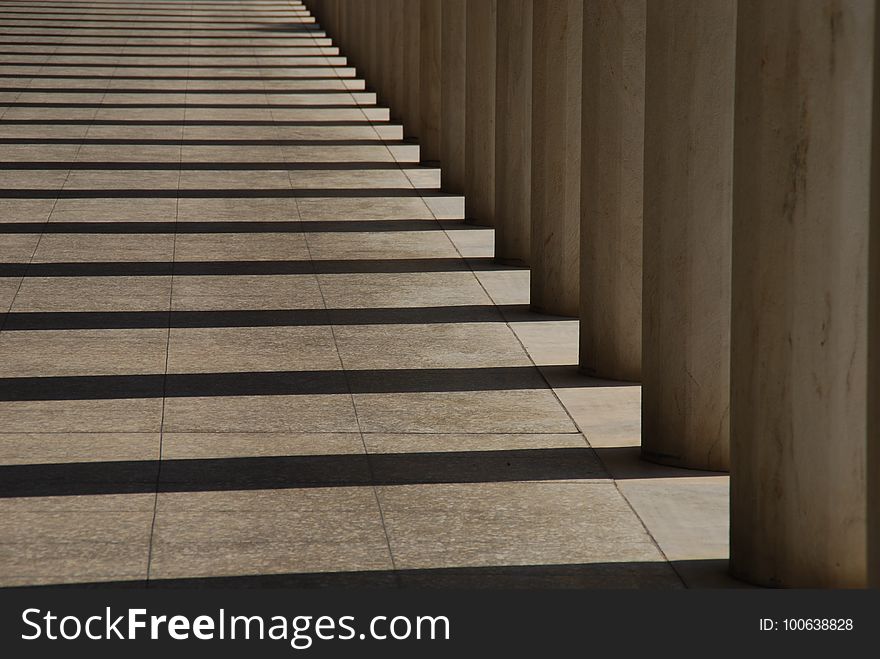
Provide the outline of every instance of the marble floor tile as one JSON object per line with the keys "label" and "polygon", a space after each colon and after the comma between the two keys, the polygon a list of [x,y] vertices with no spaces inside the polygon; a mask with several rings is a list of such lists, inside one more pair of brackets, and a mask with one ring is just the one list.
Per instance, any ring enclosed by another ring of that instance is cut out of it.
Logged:
{"label": "marble floor tile", "polygon": [[168,310],[171,293],[171,275],[148,277],[133,276],[81,277],[25,277],[11,310],[18,312],[89,312]]}
{"label": "marble floor tile", "polygon": [[544,483],[484,483],[379,487],[378,492],[395,562],[402,569],[470,566],[571,564],[588,563],[662,561],[662,556],[640,522],[613,484],[548,482]]}
{"label": "marble floor tile", "polygon": [[[305,371],[312,370],[332,370],[342,368],[330,326],[308,327],[172,328],[168,344],[168,373]],[[3,344],[0,339],[0,351]]]}
{"label": "marble floor tile", "polygon": [[168,333],[167,328],[147,329],[64,330],[56,331],[7,331],[0,333],[0,377],[47,377],[89,375],[141,374],[163,373],[165,368]]}

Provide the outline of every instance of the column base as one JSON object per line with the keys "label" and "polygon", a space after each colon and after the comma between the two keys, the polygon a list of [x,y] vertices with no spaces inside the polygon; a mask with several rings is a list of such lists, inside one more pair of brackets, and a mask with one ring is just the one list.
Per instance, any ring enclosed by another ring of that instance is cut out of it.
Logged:
{"label": "column base", "polygon": [[729,473],[729,469],[722,469],[694,463],[680,456],[676,456],[652,451],[641,447],[641,458],[646,461],[661,465],[666,466],[695,471],[711,472],[720,474]]}
{"label": "column base", "polygon": [[592,378],[610,381],[625,384],[640,385],[642,380],[615,374],[606,374],[594,368],[578,365],[578,372],[584,375]]}
{"label": "column base", "polygon": [[528,268],[528,263],[524,259],[516,258],[511,258],[497,257],[497,256],[493,258],[493,263],[509,267],[518,268]]}

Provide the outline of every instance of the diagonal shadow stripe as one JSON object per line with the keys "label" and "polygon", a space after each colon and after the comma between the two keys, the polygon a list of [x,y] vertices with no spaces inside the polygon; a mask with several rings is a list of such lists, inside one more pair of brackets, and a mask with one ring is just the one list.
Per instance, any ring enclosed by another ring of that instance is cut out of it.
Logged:
{"label": "diagonal shadow stripe", "polygon": [[[226,162],[195,161],[191,162],[127,161],[0,161],[0,170],[41,170],[126,171],[148,171],[152,170],[185,171],[278,171],[282,170],[295,171],[396,171],[402,170],[435,171],[435,168],[425,167],[417,163],[398,163],[394,161],[304,162],[271,161],[251,162],[244,161]],[[235,125],[243,125],[236,121]]]}
{"label": "diagonal shadow stripe", "polygon": [[[77,41],[43,41],[47,39],[56,39],[70,31],[70,26],[52,26],[47,28],[55,32],[43,30],[36,32],[0,32],[0,36],[5,37],[9,40],[0,41],[1,45],[43,45],[85,47],[108,47],[125,46],[132,47],[127,41],[132,38],[151,43],[140,43],[133,47],[140,48],[188,47],[189,40],[213,42],[204,44],[194,43],[191,47],[214,48],[240,48],[246,51],[250,48],[278,48],[297,49],[334,48],[328,37],[318,35],[306,37],[294,36],[266,36],[259,31],[240,29],[228,29],[224,35],[191,35],[184,37],[171,34],[155,34],[154,30],[162,30],[166,28],[147,26],[140,31],[125,29],[123,37],[119,35],[120,30],[108,30],[104,28],[90,28],[93,32],[86,34],[77,34]],[[245,39],[250,43],[227,43]],[[27,37],[29,41],[19,41],[16,37]],[[251,45],[254,40],[263,43]],[[325,43],[314,43],[318,39]],[[34,26],[20,26],[33,28]]]}
{"label": "diagonal shadow stripe", "polygon": [[537,368],[530,366],[511,367],[408,369],[394,369],[250,372],[119,375],[103,375],[0,378],[0,401],[44,401],[214,397],[323,395],[337,394],[416,393],[534,390],[547,390],[547,385]]}
{"label": "diagonal shadow stripe", "polygon": [[[310,103],[306,104],[286,103],[200,103],[188,102],[184,103],[164,102],[127,102],[123,103],[103,102],[43,101],[39,102],[23,101],[12,101],[2,104],[6,107],[43,109],[52,108],[66,108],[129,109],[240,109],[275,110],[279,109],[298,110],[356,110],[361,108],[376,109],[376,105],[372,102],[358,101],[350,101],[343,98],[334,103]],[[311,125],[319,126],[324,123],[316,120]],[[365,90],[353,90],[357,93],[365,93]],[[384,123],[377,119],[374,123]]]}
{"label": "diagonal shadow stripe", "polygon": [[[32,67],[38,69],[58,67],[67,68],[112,68],[116,69],[141,68],[147,71],[164,69],[169,68],[185,70],[191,70],[186,64],[145,64],[84,62],[72,61],[38,63],[17,61],[5,61],[3,66]],[[348,69],[353,68],[346,65],[318,64],[298,64],[294,66],[283,64],[237,64],[229,65],[204,63],[191,68],[196,69],[248,70],[253,69]]]}
{"label": "diagonal shadow stripe", "polygon": [[[40,144],[65,145],[111,145],[124,146],[128,145],[149,146],[157,145],[208,146],[372,146],[377,147],[406,145],[410,143],[400,140],[380,139],[379,137],[366,139],[188,139],[130,138],[61,138],[24,137],[20,138],[0,138],[0,145],[7,144],[35,145]],[[0,190],[1,196],[4,190]]]}
{"label": "diagonal shadow stripe", "polygon": [[[258,80],[267,81],[287,81],[306,82],[332,80],[339,80],[352,81],[357,79],[328,74],[323,76],[312,75],[304,76],[247,76],[241,75],[237,76],[223,75],[209,76],[203,75],[183,76],[161,75],[143,75],[139,76],[131,75],[84,74],[38,73],[4,73],[1,78],[9,79],[20,78],[25,79],[78,80],[196,80],[215,81],[219,80],[252,81]],[[10,66],[7,62],[3,66]],[[92,65],[83,65],[87,68]]]}
{"label": "diagonal shadow stripe", "polygon": [[298,89],[287,91],[274,91],[263,88],[243,89],[221,89],[164,88],[160,90],[147,87],[132,87],[128,88],[116,87],[97,87],[91,88],[81,87],[24,87],[0,86],[0,92],[30,94],[28,93],[75,94],[141,94],[154,95],[158,93],[165,94],[207,95],[211,94],[262,95],[270,96],[281,95],[295,96],[302,95],[325,95],[330,96],[339,95],[364,94],[363,90],[348,90],[319,88],[305,89]]}
{"label": "diagonal shadow stripe", "polygon": [[[113,198],[154,199],[159,198],[168,199],[185,198],[189,199],[216,198],[372,198],[452,197],[457,195],[445,194],[436,189],[420,188],[317,188],[311,189],[293,188],[229,189],[125,189],[121,188],[99,189],[48,189],[2,188],[0,192],[0,198],[29,199],[88,199]],[[383,141],[372,144],[382,145]]]}
{"label": "diagonal shadow stripe", "polygon": [[[249,59],[253,58],[294,59],[298,60],[302,58],[325,61],[329,58],[338,58],[342,56],[334,55],[304,54],[278,54],[260,55],[248,54],[244,55],[230,54],[204,54],[170,53],[165,48],[163,53],[144,53],[132,52],[112,53],[96,51],[85,52],[77,50],[66,53],[57,49],[53,56],[77,56],[125,58],[141,58],[176,59],[187,58],[191,60],[196,59],[219,60],[233,58],[238,59],[245,58]],[[14,50],[2,50],[0,55],[12,55],[16,56],[29,55],[43,56],[41,54],[28,51]],[[129,46],[130,49],[135,50],[139,48],[143,50],[151,50],[148,47]]]}
{"label": "diagonal shadow stripe", "polygon": [[130,277],[168,276],[173,273],[175,277],[232,275],[237,276],[257,276],[315,274],[468,272],[473,268],[483,270],[510,270],[515,268],[496,263],[490,259],[435,258],[431,259],[401,259],[248,261],[227,261],[95,262],[41,263],[0,263],[0,277]]}
{"label": "diagonal shadow stripe", "polygon": [[[108,222],[72,222],[62,221],[40,222],[0,222],[0,234],[229,234],[296,233],[338,233],[365,232],[370,233],[439,231],[441,226],[435,219],[419,220],[338,220],[316,221],[305,220],[287,221],[230,221]],[[467,224],[462,221],[449,221],[459,230],[481,230],[475,225]]]}
{"label": "diagonal shadow stripe", "polygon": [[160,119],[151,120],[146,119],[0,119],[0,125],[45,126],[76,126],[80,125],[97,126],[188,126],[192,127],[207,126],[260,126],[313,127],[317,129],[324,127],[366,127],[395,125],[384,119],[378,120],[364,118],[356,120],[319,119],[297,120],[265,120],[177,119],[164,120]]}
{"label": "diagonal shadow stripe", "polygon": [[[450,306],[399,308],[265,310],[243,311],[123,311],[107,312],[10,312],[5,315],[4,331],[74,330],[83,329],[139,329],[162,328],[285,327],[336,325],[348,326],[400,324],[503,323],[502,312],[527,312],[526,305],[474,305],[470,306]],[[534,322],[544,321],[552,318],[535,315]]]}
{"label": "diagonal shadow stripe", "polygon": [[[276,26],[254,26],[250,24],[246,27],[206,27],[202,26],[190,27],[151,27],[138,30],[131,28],[125,28],[126,33],[133,37],[148,37],[160,32],[218,32],[224,34],[231,32],[244,32],[246,36],[261,32],[282,32],[286,34],[292,32],[307,32],[324,37],[324,31],[319,27],[311,27],[311,24],[293,23]],[[40,32],[0,32],[0,35],[9,36],[21,35],[31,37],[38,37],[47,34],[54,34],[48,30],[76,30],[80,32],[86,32],[111,33],[107,36],[113,36],[114,29],[107,27],[90,27],[86,25],[46,25],[46,31]],[[33,28],[33,25],[21,26]],[[9,26],[12,30],[15,27]]]}
{"label": "diagonal shadow stripe", "polygon": [[499,590],[522,589],[615,589],[626,588],[653,589],[682,588],[682,582],[673,567],[726,575],[728,571],[728,560],[702,559],[686,561],[639,561],[553,564],[499,565],[471,567],[423,568],[326,572],[275,573],[229,576],[194,577],[122,581],[10,587],[17,590],[24,589],[40,591],[90,588],[107,589],[153,588],[166,589],[324,589],[347,589],[358,588],[381,589],[494,589]]}
{"label": "diagonal shadow stripe", "polygon": [[162,460],[160,474],[158,460],[0,466],[0,498],[149,493],[158,492],[239,491],[248,490],[459,483],[602,479],[609,478],[591,448],[583,447],[484,451],[330,455]]}

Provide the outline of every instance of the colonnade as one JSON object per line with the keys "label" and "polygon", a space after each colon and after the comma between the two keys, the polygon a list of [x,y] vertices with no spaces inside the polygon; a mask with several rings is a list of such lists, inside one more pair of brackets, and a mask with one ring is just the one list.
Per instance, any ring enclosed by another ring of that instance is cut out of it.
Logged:
{"label": "colonnade", "polygon": [[644,458],[676,466],[731,471],[731,570],[737,577],[762,585],[821,587],[880,585],[880,87],[874,72],[880,57],[879,0],[322,0],[306,4],[421,147],[423,161],[440,161],[445,191],[465,194],[468,220],[495,228],[497,260],[531,268],[532,306],[540,312],[580,317],[580,367],[594,377],[642,382]]}

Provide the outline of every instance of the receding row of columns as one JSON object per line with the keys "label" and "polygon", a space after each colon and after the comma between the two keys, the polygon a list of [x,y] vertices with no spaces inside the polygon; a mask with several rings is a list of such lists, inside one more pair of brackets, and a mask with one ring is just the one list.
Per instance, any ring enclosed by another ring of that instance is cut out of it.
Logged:
{"label": "receding row of columns", "polygon": [[758,584],[797,586],[861,586],[880,583],[880,232],[878,53],[878,0],[390,0],[315,0],[308,5],[421,145],[424,160],[441,162],[444,190],[465,194],[468,220],[496,228],[496,259],[530,267],[532,304],[536,311],[580,317],[580,367],[595,377],[642,382],[643,457],[675,466],[731,471],[731,565],[735,575]]}

